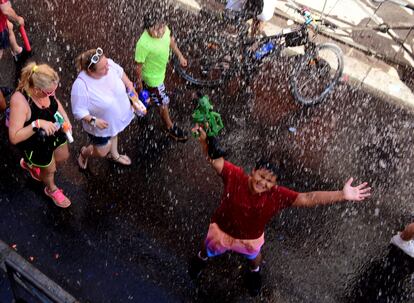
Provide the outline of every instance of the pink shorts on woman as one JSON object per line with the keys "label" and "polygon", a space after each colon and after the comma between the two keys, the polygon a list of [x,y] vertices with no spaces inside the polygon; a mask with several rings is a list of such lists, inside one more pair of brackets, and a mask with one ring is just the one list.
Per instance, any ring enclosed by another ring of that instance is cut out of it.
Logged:
{"label": "pink shorts on woman", "polygon": [[222,231],[216,223],[211,223],[209,226],[208,233],[205,241],[208,257],[212,257],[220,255],[228,251],[232,251],[244,255],[251,260],[255,259],[260,252],[261,248],[264,243],[264,233],[257,239],[236,239],[232,237],[226,233]]}

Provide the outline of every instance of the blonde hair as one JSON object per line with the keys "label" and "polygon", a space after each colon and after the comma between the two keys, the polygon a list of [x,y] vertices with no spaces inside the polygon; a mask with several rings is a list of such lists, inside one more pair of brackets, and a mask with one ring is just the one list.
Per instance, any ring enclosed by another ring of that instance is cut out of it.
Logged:
{"label": "blonde hair", "polygon": [[[97,49],[90,49],[82,53],[76,58],[75,62],[76,68],[78,72],[83,71],[88,71],[88,66],[90,65],[92,58],[96,53]],[[95,71],[96,67],[96,64],[92,64],[89,68],[89,70]]]}
{"label": "blonde hair", "polygon": [[31,62],[22,69],[22,70],[17,89],[19,91],[24,91],[28,92],[29,89],[35,88],[46,89],[50,88],[54,84],[58,84],[59,80],[59,77],[56,71],[48,65],[46,64],[37,65],[36,62]]}

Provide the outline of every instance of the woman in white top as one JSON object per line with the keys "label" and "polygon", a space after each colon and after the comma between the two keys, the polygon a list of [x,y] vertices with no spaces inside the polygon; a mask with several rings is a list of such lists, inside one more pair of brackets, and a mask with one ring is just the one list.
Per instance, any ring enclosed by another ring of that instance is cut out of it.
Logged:
{"label": "woman in white top", "polygon": [[75,118],[82,121],[83,129],[87,132],[90,139],[90,144],[81,148],[78,159],[78,164],[83,169],[87,169],[88,157],[106,157],[111,160],[124,165],[131,165],[131,159],[126,155],[120,155],[118,151],[118,139],[117,135],[129,125],[134,116],[127,93],[127,89],[133,91],[134,89],[133,84],[124,72],[123,68],[110,59],[105,56],[101,48],[89,50],[81,54],[76,60],[76,64],[79,74],[72,87],[71,96],[71,100],[72,110]]}

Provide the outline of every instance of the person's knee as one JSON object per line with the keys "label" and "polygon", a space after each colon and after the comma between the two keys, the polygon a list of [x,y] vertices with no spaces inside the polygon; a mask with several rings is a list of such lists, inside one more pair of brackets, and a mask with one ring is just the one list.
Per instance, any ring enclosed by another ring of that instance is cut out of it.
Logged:
{"label": "person's knee", "polygon": [[94,150],[95,155],[102,158],[107,156],[110,150],[111,144],[109,141],[108,144],[103,147],[94,147],[95,152]]}

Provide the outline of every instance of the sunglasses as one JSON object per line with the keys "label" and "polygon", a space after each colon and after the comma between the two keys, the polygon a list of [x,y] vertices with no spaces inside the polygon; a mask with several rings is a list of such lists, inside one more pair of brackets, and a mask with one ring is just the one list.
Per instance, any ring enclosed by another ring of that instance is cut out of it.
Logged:
{"label": "sunglasses", "polygon": [[47,97],[54,96],[55,94],[56,88],[57,90],[58,85],[56,85],[56,87],[51,91],[49,91],[49,92],[42,89],[40,89]]}
{"label": "sunglasses", "polygon": [[103,54],[103,52],[102,48],[98,47],[96,50],[95,54],[91,57],[90,62],[88,66],[88,70],[92,65],[92,64],[96,64],[98,63],[100,59]]}

